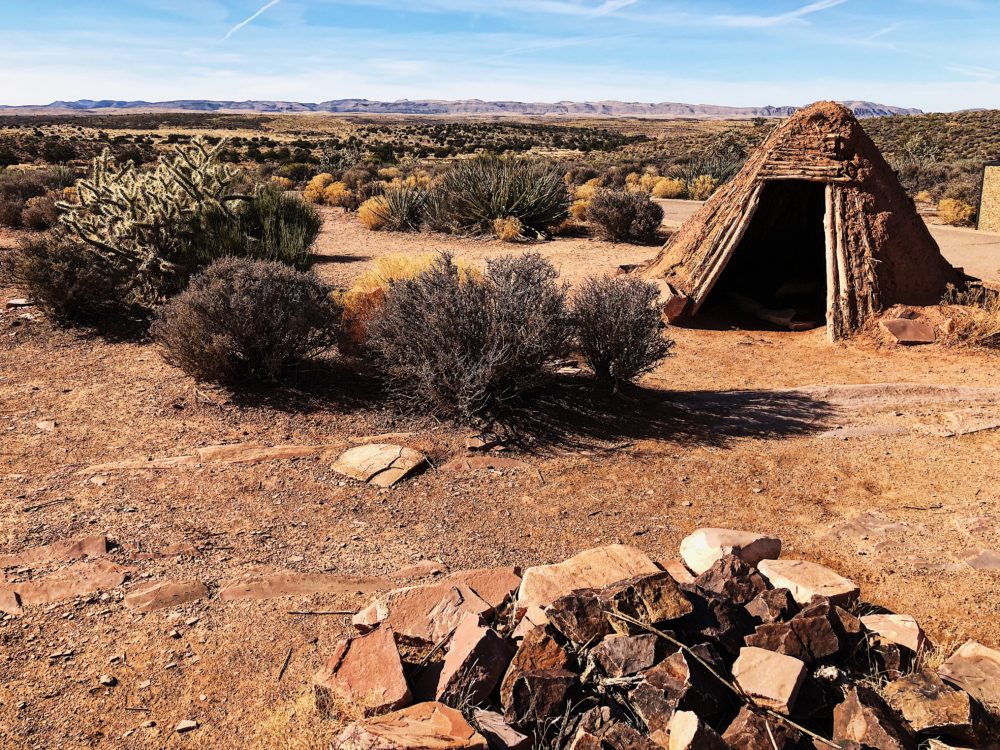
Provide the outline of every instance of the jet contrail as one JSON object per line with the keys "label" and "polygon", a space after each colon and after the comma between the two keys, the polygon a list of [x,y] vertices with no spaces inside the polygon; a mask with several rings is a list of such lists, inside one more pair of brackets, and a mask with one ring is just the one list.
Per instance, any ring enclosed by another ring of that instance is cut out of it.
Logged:
{"label": "jet contrail", "polygon": [[248,18],[232,27],[227,33],[223,39],[223,41],[227,40],[235,33],[250,23],[270,8],[278,4],[282,0],[271,0],[267,3],[256,12]]}

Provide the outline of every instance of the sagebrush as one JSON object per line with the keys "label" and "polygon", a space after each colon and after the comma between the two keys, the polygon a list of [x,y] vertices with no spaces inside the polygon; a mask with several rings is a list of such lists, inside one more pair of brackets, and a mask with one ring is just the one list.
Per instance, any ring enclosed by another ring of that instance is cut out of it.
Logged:
{"label": "sagebrush", "polygon": [[651,200],[648,194],[640,192],[634,193],[620,190],[598,189],[587,207],[587,218],[598,236],[611,242],[630,242],[647,243],[655,239],[664,216],[662,207]]}

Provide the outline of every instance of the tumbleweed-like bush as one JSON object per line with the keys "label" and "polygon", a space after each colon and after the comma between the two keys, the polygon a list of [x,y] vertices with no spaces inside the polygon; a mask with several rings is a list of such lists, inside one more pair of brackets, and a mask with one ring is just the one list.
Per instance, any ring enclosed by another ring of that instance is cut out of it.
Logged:
{"label": "tumbleweed-like bush", "polygon": [[200,380],[237,384],[250,382],[275,383],[297,365],[328,350],[336,342],[337,310],[329,295],[329,290],[314,274],[297,271],[282,263],[234,258],[224,258],[216,261],[192,279],[187,289],[161,308],[150,332],[160,346],[166,360]]}
{"label": "tumbleweed-like bush", "polygon": [[481,278],[462,273],[449,254],[437,256],[430,268],[414,277],[390,283],[380,309],[368,328],[368,344],[390,390],[413,409],[470,422],[494,419],[545,379],[551,361],[563,351],[570,333],[565,306],[566,288],[558,282],[556,269],[536,253],[490,259]]}
{"label": "tumbleweed-like bush", "polygon": [[631,193],[619,190],[601,189],[595,193],[587,208],[587,217],[597,235],[603,239],[614,242],[651,242],[655,237],[663,218],[663,209],[651,200],[647,193]]}
{"label": "tumbleweed-like bush", "polygon": [[617,276],[613,277],[589,277],[575,290],[571,302],[571,308],[576,342],[597,379],[615,391],[623,382],[628,382],[651,370],[671,353],[675,342],[664,337],[657,301],[659,292],[654,284],[634,277]]}
{"label": "tumbleweed-like bush", "polygon": [[938,218],[942,223],[955,226],[967,226],[971,224],[975,216],[976,211],[975,207],[961,200],[950,198],[943,198],[938,204]]}

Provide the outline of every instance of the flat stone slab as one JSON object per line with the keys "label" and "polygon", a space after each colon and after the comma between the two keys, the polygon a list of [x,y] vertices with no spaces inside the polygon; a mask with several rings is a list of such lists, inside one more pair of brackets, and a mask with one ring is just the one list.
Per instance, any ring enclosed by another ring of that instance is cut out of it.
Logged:
{"label": "flat stone slab", "polygon": [[796,602],[802,605],[808,604],[815,596],[827,597],[834,603],[843,606],[849,604],[859,596],[860,590],[857,585],[824,566],[803,560],[762,560],[758,566],[758,570],[774,588],[788,588]]}
{"label": "flat stone slab", "polygon": [[208,596],[208,588],[199,581],[189,581],[179,582],[166,580],[143,585],[132,590],[127,593],[124,600],[125,605],[140,612],[149,612],[190,603]]}
{"label": "flat stone slab", "polygon": [[982,703],[993,706],[1000,706],[1000,651],[989,648],[971,639],[961,646],[942,666],[938,671],[942,678],[957,685]]}
{"label": "flat stone slab", "polygon": [[865,616],[860,618],[865,628],[888,641],[904,647],[916,653],[920,653],[927,646],[927,640],[923,630],[911,615],[884,614]]}
{"label": "flat stone slab", "polygon": [[448,569],[446,565],[434,560],[422,560],[405,566],[404,566],[391,573],[389,577],[394,579],[403,580],[440,576],[448,573]]}
{"label": "flat stone slab", "polygon": [[352,618],[353,625],[363,632],[382,626],[391,627],[399,640],[424,644],[435,644],[448,635],[456,628],[466,614],[486,615],[495,609],[467,585],[457,581],[441,582],[423,586],[408,587],[393,590],[379,597]]}
{"label": "flat stone slab", "polygon": [[404,708],[412,702],[412,696],[404,675],[402,663],[391,628],[380,628],[368,634],[338,641],[331,656],[313,678],[314,692],[317,708],[324,716],[333,716],[338,703],[345,702],[361,710],[366,717]]}
{"label": "flat stone slab", "polygon": [[0,592],[11,591],[17,594],[23,606],[46,604],[78,596],[88,595],[103,590],[115,588],[123,583],[125,579],[126,569],[101,558],[93,562],[79,562],[42,578],[26,582],[1,585]]}
{"label": "flat stone slab", "polygon": [[425,702],[391,713],[352,724],[345,728],[333,745],[339,750],[487,750],[487,740],[467,722],[459,711],[438,702]]}
{"label": "flat stone slab", "polygon": [[70,561],[87,557],[101,557],[107,553],[107,538],[103,535],[88,535],[64,540],[60,540],[47,545],[31,548],[18,553],[0,555],[0,568],[28,567],[34,565]]}
{"label": "flat stone slab", "polygon": [[658,573],[659,569],[647,555],[637,548],[624,545],[610,545],[584,551],[560,563],[531,567],[524,571],[517,599],[517,609],[522,610],[532,606],[547,606],[557,599],[577,589],[588,588],[603,588],[611,584],[645,574]]}
{"label": "flat stone slab", "polygon": [[336,444],[267,446],[253,443],[223,444],[202,447],[189,454],[151,459],[137,459],[96,464],[81,470],[78,474],[85,475],[116,471],[164,470],[190,468],[205,464],[250,464],[314,456],[335,448],[342,447],[342,443]]}
{"label": "flat stone slab", "polygon": [[880,321],[881,328],[885,331],[898,343],[904,345],[915,345],[933,343],[936,339],[934,327],[930,323],[915,319],[895,318]]}
{"label": "flat stone slab", "polygon": [[785,714],[792,712],[800,689],[806,677],[806,665],[797,658],[754,647],[745,647],[740,650],[739,655],[732,668],[733,679],[742,689],[759,704]]}
{"label": "flat stone slab", "polygon": [[23,614],[23,610],[19,596],[13,589],[8,589],[0,588],[0,612],[8,615],[19,616]]}
{"label": "flat stone slab", "polygon": [[240,578],[223,581],[219,589],[219,599],[225,601],[258,600],[323,593],[334,594],[370,593],[389,588],[392,584],[388,579],[372,577],[280,571],[272,573],[248,574]]}
{"label": "flat stone slab", "polygon": [[992,571],[996,571],[1000,570],[1000,552],[988,549],[980,552],[965,559],[965,563],[971,568],[975,570]]}
{"label": "flat stone slab", "polygon": [[681,556],[686,566],[697,575],[705,572],[719,559],[727,555],[735,555],[749,565],[756,566],[761,560],[778,558],[781,550],[781,543],[779,539],[755,532],[716,528],[703,528],[697,530],[682,540],[680,547]]}
{"label": "flat stone slab", "polygon": [[370,444],[352,448],[342,454],[332,466],[333,470],[349,477],[381,487],[390,487],[395,484],[426,463],[426,457],[417,451],[401,446],[389,444]]}
{"label": "flat stone slab", "polygon": [[517,591],[522,581],[518,568],[512,567],[488,568],[459,571],[446,576],[442,581],[449,582],[459,582],[467,585],[494,608],[500,607],[507,599]]}
{"label": "flat stone slab", "polygon": [[480,709],[474,709],[474,715],[475,721],[481,732],[486,738],[491,750],[531,750],[533,745],[532,738],[515,730],[506,723],[503,716],[497,712]]}

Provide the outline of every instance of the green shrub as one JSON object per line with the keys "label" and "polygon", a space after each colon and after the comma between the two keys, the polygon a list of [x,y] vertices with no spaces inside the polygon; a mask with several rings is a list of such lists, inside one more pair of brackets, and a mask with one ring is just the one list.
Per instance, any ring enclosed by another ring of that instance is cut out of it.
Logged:
{"label": "green shrub", "polygon": [[525,159],[489,156],[460,161],[446,173],[431,202],[430,223],[433,228],[441,228],[484,236],[492,234],[494,221],[510,217],[518,219],[524,228],[538,235],[545,235],[549,228],[561,224],[568,214],[571,198],[558,166]]}
{"label": "green shrub", "polygon": [[489,259],[483,276],[462,273],[449,254],[440,254],[429,268],[413,277],[391,282],[380,307],[369,325],[367,343],[390,389],[414,409],[473,422],[495,418],[542,381],[550,362],[563,351],[569,335],[564,286],[558,283],[556,270],[537,253]]}
{"label": "green shrub", "polygon": [[571,306],[576,340],[586,360],[599,381],[616,390],[621,383],[631,381],[640,375],[651,370],[671,352],[675,343],[662,335],[663,327],[657,302],[659,294],[657,287],[652,283],[630,276],[587,278],[574,292]]}
{"label": "green shrub", "polygon": [[597,235],[603,239],[614,242],[632,242],[645,243],[655,239],[663,218],[663,209],[645,193],[631,193],[621,190],[599,189],[595,193],[587,208],[587,217]]}
{"label": "green shrub", "polygon": [[382,194],[369,199],[359,208],[359,218],[367,228],[374,230],[399,231],[415,231],[419,229],[424,217],[423,212],[427,194],[423,189],[401,185],[386,188]]}
{"label": "green shrub", "polygon": [[328,350],[336,342],[337,310],[329,296],[329,290],[311,273],[299,272],[282,263],[234,258],[224,258],[216,261],[192,279],[187,289],[160,309],[150,332],[160,346],[167,361],[201,380],[238,384],[252,382],[274,383],[284,377],[291,368]]}

